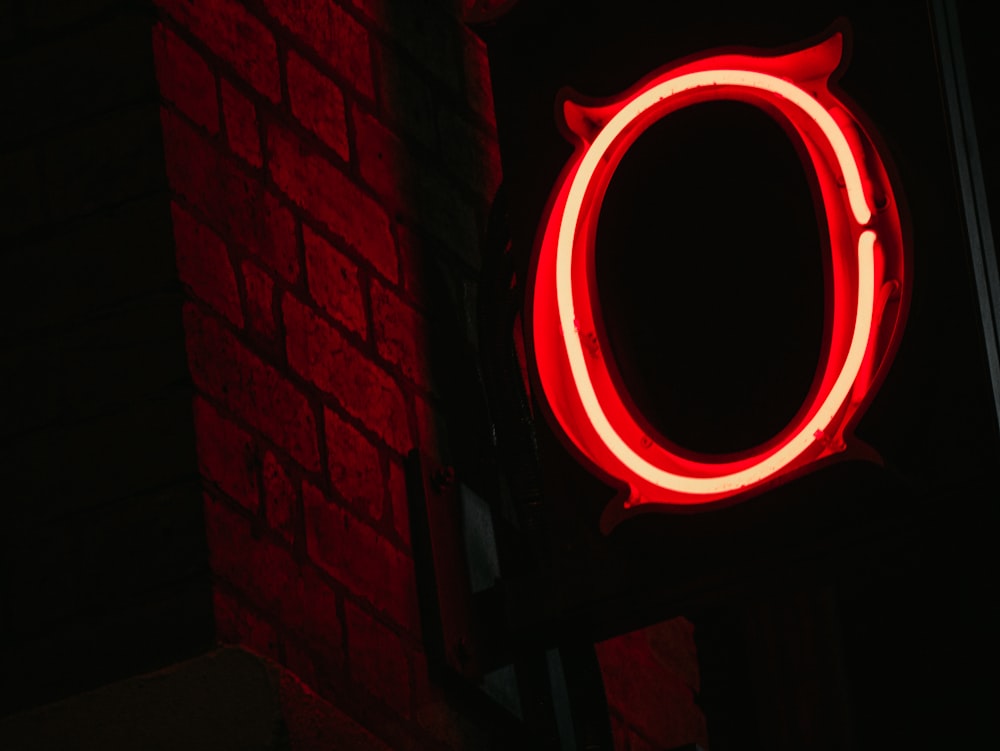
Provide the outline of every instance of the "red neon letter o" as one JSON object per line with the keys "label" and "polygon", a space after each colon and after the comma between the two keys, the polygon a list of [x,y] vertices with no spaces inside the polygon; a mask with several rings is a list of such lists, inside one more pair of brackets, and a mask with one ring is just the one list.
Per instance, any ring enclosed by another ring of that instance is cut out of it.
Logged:
{"label": "red neon letter o", "polygon": [[[879,151],[855,115],[829,89],[828,78],[840,61],[843,40],[837,33],[819,45],[781,56],[710,55],[659,71],[616,101],[594,108],[565,103],[566,126],[575,136],[577,150],[558,181],[541,225],[531,284],[530,326],[533,360],[548,409],[558,429],[595,469],[628,485],[628,496],[609,516],[619,518],[623,509],[655,504],[658,508],[699,507],[738,499],[769,483],[805,470],[846,449],[849,431],[872,396],[899,339],[908,296],[908,276],[898,209]],[[800,136],[817,176],[833,254],[828,280],[829,344],[803,411],[774,439],[740,460],[682,457],[648,434],[631,413],[612,378],[598,337],[592,272],[594,230],[605,190],[624,153],[650,124],[681,108],[715,99],[733,99],[780,111]]]}

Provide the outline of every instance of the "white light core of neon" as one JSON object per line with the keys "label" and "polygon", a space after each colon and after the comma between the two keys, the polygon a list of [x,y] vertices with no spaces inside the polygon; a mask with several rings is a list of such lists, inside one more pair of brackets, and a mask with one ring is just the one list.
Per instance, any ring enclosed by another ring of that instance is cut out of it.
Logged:
{"label": "white light core of neon", "polygon": [[832,148],[842,174],[851,210],[856,222],[863,227],[871,220],[871,212],[864,195],[859,170],[843,132],[822,104],[797,86],[774,76],[749,71],[722,69],[686,74],[650,87],[626,103],[602,128],[585,152],[568,190],[559,231],[556,253],[556,287],[557,307],[570,369],[586,414],[602,443],[621,463],[645,481],[672,491],[698,495],[728,493],[760,481],[790,464],[816,441],[816,434],[825,430],[846,401],[864,359],[873,321],[874,297],[874,230],[868,229],[859,234],[857,251],[859,268],[857,312],[850,346],[839,374],[816,413],[787,443],[752,466],[733,473],[711,477],[694,477],[676,474],[657,467],[636,453],[611,425],[599,401],[590,378],[577,327],[571,275],[576,231],[586,191],[603,157],[626,127],[653,105],[680,93],[703,87],[733,86],[767,91],[785,99],[807,114],[819,127]]}

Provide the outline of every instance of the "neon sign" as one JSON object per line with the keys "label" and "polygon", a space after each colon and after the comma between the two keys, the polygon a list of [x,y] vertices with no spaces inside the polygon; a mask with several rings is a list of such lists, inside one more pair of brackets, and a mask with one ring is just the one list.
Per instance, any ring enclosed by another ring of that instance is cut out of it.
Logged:
{"label": "neon sign", "polygon": [[[881,155],[858,114],[830,90],[830,78],[842,60],[843,38],[839,31],[815,46],[782,55],[708,54],[660,70],[615,100],[595,107],[564,101],[564,120],[576,150],[557,182],[541,224],[530,284],[530,334],[534,364],[550,415],[561,432],[595,471],[619,481],[628,491],[606,511],[604,527],[639,509],[693,510],[738,501],[763,488],[811,470],[856,446],[852,431],[884,375],[901,335],[909,294],[909,275],[898,206]],[[713,100],[737,100],[782,116],[802,144],[818,183],[817,199],[825,214],[831,256],[826,275],[826,346],[809,394],[796,417],[769,441],[737,457],[689,454],[674,450],[635,419],[606,361],[611,347],[602,346],[594,276],[594,234],[606,189],[625,152],[650,125],[682,108]]]}

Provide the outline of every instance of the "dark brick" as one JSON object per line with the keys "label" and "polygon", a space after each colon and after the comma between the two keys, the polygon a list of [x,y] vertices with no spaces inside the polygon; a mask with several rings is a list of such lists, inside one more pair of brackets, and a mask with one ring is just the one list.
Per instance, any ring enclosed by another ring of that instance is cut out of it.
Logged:
{"label": "dark brick", "polygon": [[215,77],[206,62],[188,45],[160,22],[153,28],[153,49],[157,78],[162,96],[176,104],[180,111],[213,134],[219,129],[218,104],[216,92]]}
{"label": "dark brick", "polygon": [[425,76],[393,48],[377,44],[379,105],[389,121],[402,132],[416,139],[427,149],[433,149],[436,143],[435,118],[435,104]]}
{"label": "dark brick", "polygon": [[428,366],[427,323],[423,316],[391,290],[373,278],[370,291],[375,339],[379,355],[400,367],[405,376],[427,390],[431,388],[430,370]]}
{"label": "dark brick", "polygon": [[249,250],[289,281],[295,281],[300,271],[294,217],[272,194],[265,192],[261,184],[244,173],[233,160],[220,153],[211,142],[169,111],[163,110],[162,116],[168,175],[171,187],[199,210],[222,236]]}
{"label": "dark brick", "polygon": [[[335,594],[312,567],[299,565],[289,551],[265,537],[254,535],[251,522],[212,498],[206,498],[206,521],[211,561],[215,575],[237,590],[255,608],[268,615],[270,619],[306,640],[312,650],[322,653],[327,664],[343,664],[342,636],[343,632]],[[239,608],[238,613],[246,613],[246,608]]]}
{"label": "dark brick", "polygon": [[329,65],[358,91],[369,98],[373,96],[371,65],[368,34],[365,28],[335,3],[325,0],[263,0],[267,10],[285,26],[298,36],[325,62]]}
{"label": "dark brick", "polygon": [[247,225],[253,226],[251,208],[261,191],[231,160],[224,158],[209,140],[172,112],[165,109],[161,112],[164,147],[170,187],[198,208],[212,223],[213,228],[225,235],[235,236],[246,231],[241,229]]}
{"label": "dark brick", "polygon": [[259,496],[256,464],[258,451],[252,439],[246,432],[224,417],[211,405],[198,396],[194,402],[195,432],[199,466],[202,475],[208,482],[213,483],[223,492],[251,511],[257,508]]}
{"label": "dark brick", "polygon": [[156,107],[150,105],[110,113],[73,131],[52,137],[42,146],[43,184],[46,191],[50,218],[56,220],[80,216],[162,188],[164,184],[163,154]]}
{"label": "dark brick", "polygon": [[290,480],[284,467],[271,451],[265,451],[262,464],[263,498],[268,525],[289,542],[293,543],[298,495],[296,485]]}
{"label": "dark brick", "polygon": [[248,247],[287,281],[293,283],[298,279],[301,267],[296,232],[296,221],[290,210],[286,207],[271,193],[264,193],[262,209],[263,221],[262,229],[254,240],[248,241]]}
{"label": "dark brick", "polygon": [[365,339],[367,326],[363,299],[356,265],[318,235],[304,225],[303,234],[307,280],[310,292],[313,298],[327,313]]}
{"label": "dark brick", "polygon": [[411,544],[409,517],[409,499],[404,468],[395,461],[389,461],[389,479],[388,488],[393,518],[393,526],[402,541],[408,548]]}
{"label": "dark brick", "polygon": [[628,741],[628,729],[621,717],[617,712],[609,712],[609,717],[613,743],[611,748],[623,751],[631,751]]}
{"label": "dark brick", "polygon": [[487,202],[491,203],[502,180],[502,174],[498,142],[494,136],[488,134],[451,109],[443,109],[438,116],[438,124],[441,136],[444,163],[451,172],[479,195]]}
{"label": "dark brick", "polygon": [[425,301],[429,300],[428,295],[428,277],[429,265],[435,262],[433,247],[418,231],[405,224],[397,224],[397,231],[400,259],[402,270],[402,285],[411,298]]}
{"label": "dark brick", "polygon": [[372,264],[375,269],[390,279],[396,279],[398,262],[387,216],[383,208],[366,194],[339,169],[320,156],[309,152],[294,135],[276,126],[268,130],[269,166],[271,175],[280,188],[297,204],[322,223]]}
{"label": "dark brick", "polygon": [[462,94],[474,112],[478,114],[488,126],[495,128],[496,118],[492,93],[492,87],[487,49],[485,44],[479,36],[463,24],[460,28],[461,39],[462,73],[463,71]]}
{"label": "dark brick", "polygon": [[337,596],[328,583],[310,565],[302,566],[302,597],[305,609],[305,619],[300,633],[311,646],[314,651],[318,651],[324,658],[323,663],[328,669],[332,664],[341,669],[344,663],[343,642],[343,628]]}
{"label": "dark brick", "polygon": [[652,653],[658,662],[682,680],[686,686],[696,693],[700,691],[700,678],[693,624],[685,618],[679,617],[649,627],[644,631]]}
{"label": "dark brick", "polygon": [[346,614],[349,666],[351,677],[403,716],[410,716],[410,666],[407,652],[398,635],[375,620],[352,603],[346,601]]}
{"label": "dark brick", "polygon": [[415,634],[419,631],[413,562],[374,529],[326,498],[321,491],[305,482],[303,488],[308,555],[319,567],[369,602],[377,609],[384,612],[396,623]]}
{"label": "dark brick", "polygon": [[420,66],[454,89],[458,89],[461,84],[459,65],[460,24],[453,13],[438,0],[410,0],[404,3],[385,2],[381,0],[352,0],[353,4],[397,43],[403,46]]}
{"label": "dark brick", "polygon": [[629,751],[656,751],[664,747],[660,745],[653,743],[636,730],[632,728],[626,728],[627,742]]}
{"label": "dark brick", "polygon": [[303,622],[302,583],[300,568],[289,551],[267,537],[255,535],[250,520],[229,508],[227,503],[206,495],[205,509],[206,527],[210,561],[214,575],[238,590],[256,607],[279,622],[294,627],[301,627]]}
{"label": "dark brick", "polygon": [[223,404],[231,411],[287,451],[307,470],[318,471],[320,466],[315,418],[307,399],[286,378],[248,349],[215,319],[204,314],[189,303],[183,311],[187,335],[188,359],[196,386]]}
{"label": "dark brick", "polygon": [[[635,631],[598,643],[595,647],[603,678],[609,707],[620,715],[624,724],[636,730],[641,736],[654,742],[650,747],[663,748],[679,747],[705,738],[705,717],[695,702],[692,692],[677,675],[663,666],[650,648],[645,631]],[[647,686],[657,686],[657,691],[646,690]]]}
{"label": "dark brick", "polygon": [[267,273],[251,260],[246,260],[241,265],[241,272],[243,277],[246,294],[246,317],[252,330],[268,338],[273,338],[277,332],[273,311],[273,280]]}
{"label": "dark brick", "polygon": [[279,653],[279,636],[273,625],[229,594],[216,586],[213,590],[213,608],[218,640],[224,643],[239,644],[257,653],[277,660]]}
{"label": "dark brick", "polygon": [[260,134],[255,105],[251,101],[229,83],[226,79],[222,79],[221,86],[223,112],[227,137],[231,150],[255,168],[263,165]]}
{"label": "dark brick", "polygon": [[291,367],[326,393],[334,396],[352,416],[360,420],[397,452],[406,454],[411,444],[407,422],[404,397],[397,383],[385,372],[345,339],[336,329],[318,317],[314,312],[292,296],[286,294],[282,304],[286,333],[287,355]]}
{"label": "dark brick", "polygon": [[417,395],[414,399],[417,428],[419,439],[419,448],[433,458],[446,465],[452,464],[452,452],[450,446],[450,439],[446,420],[443,414],[430,403]]}
{"label": "dark brick", "polygon": [[325,431],[328,455],[328,468],[333,488],[356,509],[363,509],[371,518],[380,519],[385,488],[378,451],[361,433],[331,410],[325,409]]}
{"label": "dark brick", "polygon": [[189,287],[195,296],[205,301],[237,327],[243,327],[243,316],[234,272],[224,242],[208,228],[201,224],[177,204],[173,202],[172,209],[178,268],[181,281]]}
{"label": "dark brick", "polygon": [[393,211],[400,212],[436,236],[473,267],[479,267],[479,257],[477,221],[472,206],[432,163],[423,161],[392,132],[370,115],[354,107],[355,130],[359,168],[363,179],[387,204]]}
{"label": "dark brick", "polygon": [[276,44],[272,34],[262,22],[250,13],[237,0],[215,0],[208,2],[201,0],[156,0],[156,4],[163,8],[178,21],[189,29],[217,55],[232,65],[238,73],[263,95],[276,102],[281,98]]}
{"label": "dark brick", "polygon": [[339,87],[309,63],[294,52],[289,52],[286,68],[290,104],[293,114],[305,127],[313,132],[346,162],[350,157],[343,95]]}
{"label": "dark brick", "polygon": [[26,148],[0,155],[0,236],[13,235],[40,224],[42,220],[42,194],[38,171],[38,163],[35,150],[31,148]]}

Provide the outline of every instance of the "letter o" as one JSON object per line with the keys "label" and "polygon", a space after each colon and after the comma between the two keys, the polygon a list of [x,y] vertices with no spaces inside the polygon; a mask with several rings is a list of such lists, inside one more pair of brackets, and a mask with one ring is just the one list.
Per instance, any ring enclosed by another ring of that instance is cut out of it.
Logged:
{"label": "letter o", "polygon": [[[897,202],[878,148],[856,115],[829,90],[829,77],[841,62],[842,38],[839,32],[819,44],[786,55],[709,54],[659,71],[613,102],[591,107],[564,102],[565,124],[577,147],[555,187],[542,220],[529,283],[529,335],[531,358],[551,421],[590,468],[627,486],[626,496],[610,505],[603,525],[606,529],[631,509],[691,510],[738,500],[843,453],[852,439],[851,430],[875,391],[898,344],[908,303],[910,275]],[[832,260],[827,274],[828,346],[803,409],[775,438],[739,459],[683,456],[664,445],[634,418],[608,368],[595,323],[597,297],[593,288],[594,238],[597,219],[607,186],[624,153],[651,124],[681,108],[712,100],[740,100],[782,114],[799,136],[818,179],[820,197],[827,222]]]}

